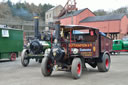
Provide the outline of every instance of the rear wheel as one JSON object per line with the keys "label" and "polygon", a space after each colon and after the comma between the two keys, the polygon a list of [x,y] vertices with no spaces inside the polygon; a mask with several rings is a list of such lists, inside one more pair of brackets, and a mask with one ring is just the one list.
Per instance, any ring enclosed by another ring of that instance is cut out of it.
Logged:
{"label": "rear wheel", "polygon": [[45,76],[50,76],[53,70],[53,64],[51,59],[47,57],[46,57],[42,59],[41,70],[42,74]]}
{"label": "rear wheel", "polygon": [[80,78],[82,71],[82,63],[80,58],[74,58],[72,62],[71,70],[73,78],[76,79]]}
{"label": "rear wheel", "polygon": [[21,56],[21,63],[24,67],[28,66],[29,62],[29,59],[27,58],[28,56],[27,50],[23,50]]}
{"label": "rear wheel", "polygon": [[111,57],[107,54],[106,54],[102,56],[103,61],[99,63],[97,63],[98,70],[101,72],[107,72],[109,70],[111,61],[110,58]]}

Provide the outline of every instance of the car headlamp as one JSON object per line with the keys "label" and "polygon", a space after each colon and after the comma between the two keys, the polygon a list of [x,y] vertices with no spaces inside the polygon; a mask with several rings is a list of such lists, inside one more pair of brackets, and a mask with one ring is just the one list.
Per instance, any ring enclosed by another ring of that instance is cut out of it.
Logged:
{"label": "car headlamp", "polygon": [[76,54],[80,51],[76,48],[73,49],[73,54]]}

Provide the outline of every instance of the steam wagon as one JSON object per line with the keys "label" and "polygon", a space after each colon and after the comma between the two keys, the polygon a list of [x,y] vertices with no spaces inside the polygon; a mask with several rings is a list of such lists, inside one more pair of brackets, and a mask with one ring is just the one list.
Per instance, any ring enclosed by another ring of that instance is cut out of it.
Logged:
{"label": "steam wagon", "polygon": [[0,28],[0,59],[4,59],[7,58],[11,60],[16,60],[16,57],[18,57],[18,53],[22,51],[23,47],[23,31],[21,30],[11,28],[7,27],[5,28]]}
{"label": "steam wagon", "polygon": [[[80,78],[80,77],[82,73],[82,69],[86,67],[85,64],[86,63],[87,63],[94,68],[97,67],[100,72],[105,72],[109,71],[111,62],[110,53],[112,49],[112,40],[106,37],[101,34],[100,33],[98,29],[90,27],[75,25],[61,26],[58,24],[55,29],[56,31],[56,37],[53,44],[51,50],[50,48],[45,51],[45,55],[42,61],[41,67],[41,71],[44,76],[50,76],[52,73],[54,69],[65,71],[71,71],[72,75],[73,78],[76,79]],[[76,33],[76,31],[82,31],[82,33]]]}
{"label": "steam wagon", "polygon": [[48,29],[46,30],[42,33],[39,32],[39,18],[36,14],[36,16],[34,16],[35,26],[35,36],[33,40],[30,40],[30,41],[26,47],[26,48],[23,49],[21,56],[21,62],[22,66],[27,67],[31,59],[35,59],[37,63],[38,62],[41,63],[42,61],[43,56],[44,58],[44,53],[47,48],[51,48],[51,34],[49,30]]}

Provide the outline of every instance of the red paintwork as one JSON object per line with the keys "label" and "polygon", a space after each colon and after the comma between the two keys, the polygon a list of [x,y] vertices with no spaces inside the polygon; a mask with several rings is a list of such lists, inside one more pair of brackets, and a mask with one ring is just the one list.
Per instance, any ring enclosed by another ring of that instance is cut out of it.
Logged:
{"label": "red paintwork", "polygon": [[109,61],[110,60],[106,59],[106,68],[110,67],[109,66]]}
{"label": "red paintwork", "polygon": [[81,70],[81,64],[79,63],[77,67],[77,73],[80,74]]}
{"label": "red paintwork", "polygon": [[128,50],[114,50],[114,52],[128,52]]}

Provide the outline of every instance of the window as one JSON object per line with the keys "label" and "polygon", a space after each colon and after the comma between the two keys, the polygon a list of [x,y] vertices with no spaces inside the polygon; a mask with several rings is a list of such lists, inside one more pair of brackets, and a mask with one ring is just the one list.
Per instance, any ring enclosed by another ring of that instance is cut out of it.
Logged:
{"label": "window", "polygon": [[51,14],[50,12],[49,18],[51,18]]}
{"label": "window", "polygon": [[88,30],[73,30],[74,40],[76,40],[78,42],[95,42],[97,40],[97,36],[95,32],[91,30],[91,31],[87,29]]}
{"label": "window", "polygon": [[47,18],[48,20],[48,16],[47,14]]}
{"label": "window", "polygon": [[115,41],[115,44],[120,44],[120,41]]}

